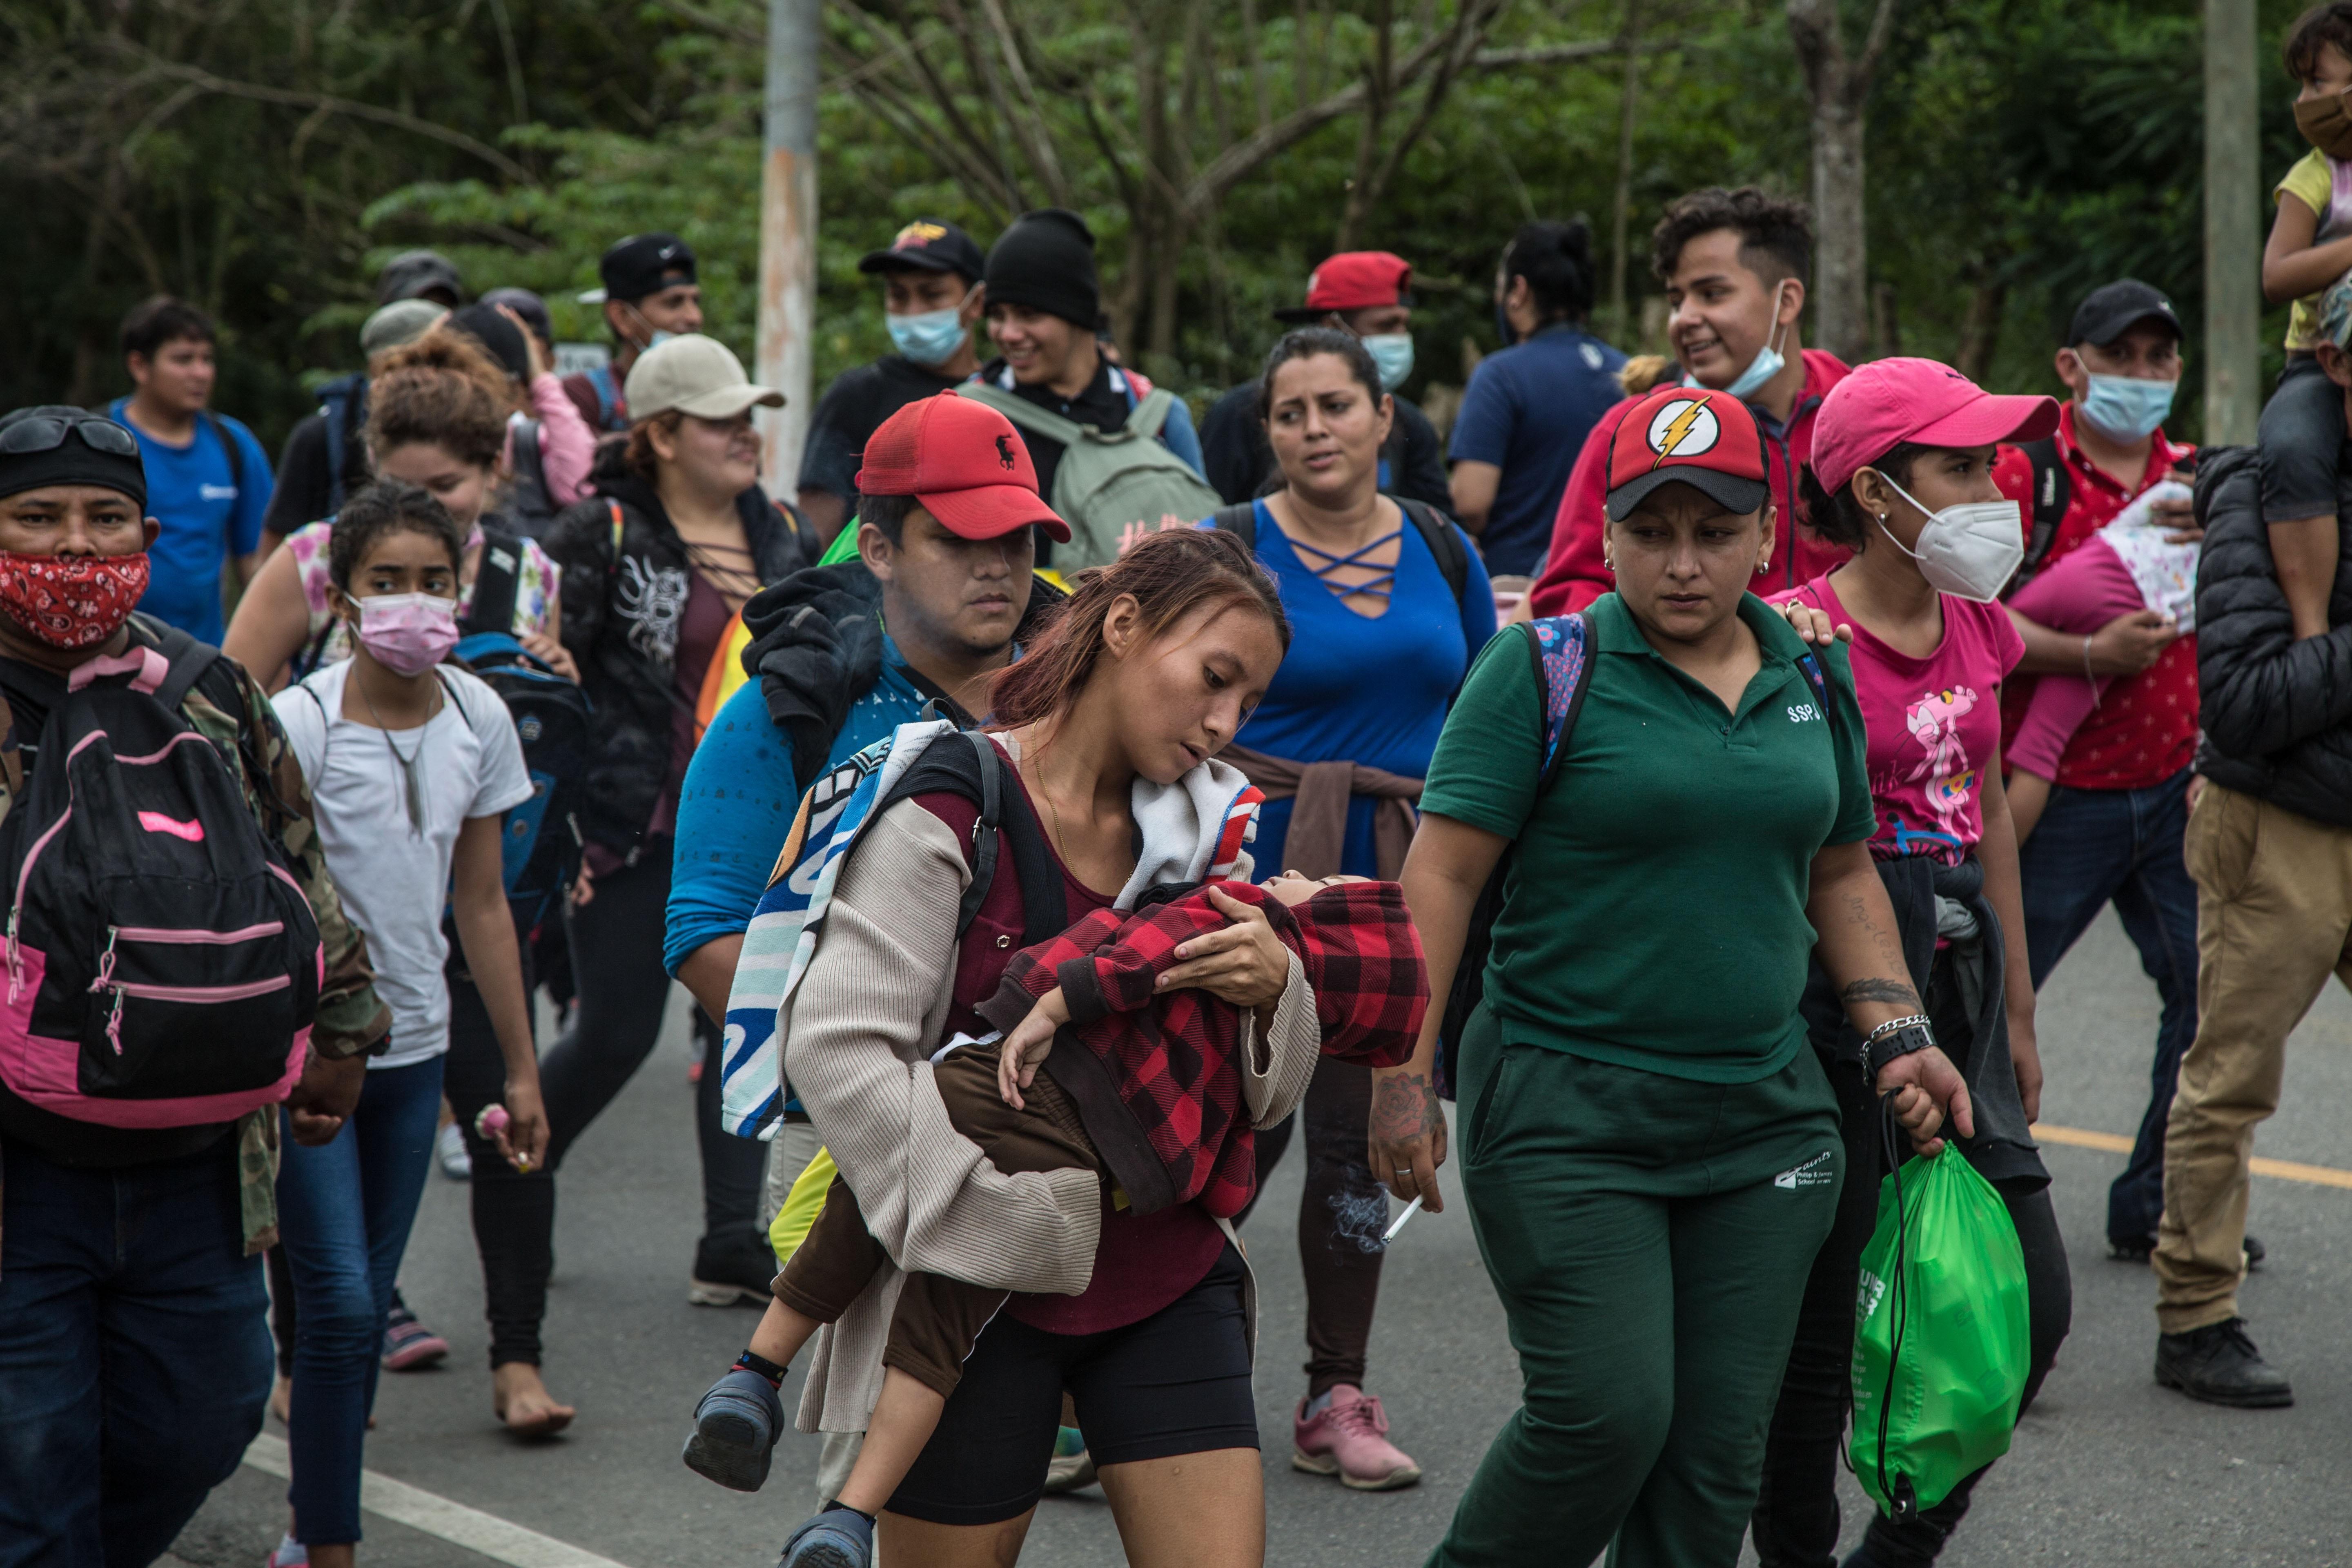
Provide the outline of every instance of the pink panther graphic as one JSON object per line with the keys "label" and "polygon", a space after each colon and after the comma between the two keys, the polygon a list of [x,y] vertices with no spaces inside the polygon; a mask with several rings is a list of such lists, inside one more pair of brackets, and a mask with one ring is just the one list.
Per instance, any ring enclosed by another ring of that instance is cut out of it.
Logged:
{"label": "pink panther graphic", "polygon": [[1958,731],[1960,720],[1975,709],[1979,698],[1970,688],[1957,687],[1928,693],[1906,710],[1906,726],[1924,749],[1924,755],[1911,769],[1904,782],[1924,784],[1923,792],[1939,829],[1958,838],[1963,826],[1962,815],[1977,779]]}

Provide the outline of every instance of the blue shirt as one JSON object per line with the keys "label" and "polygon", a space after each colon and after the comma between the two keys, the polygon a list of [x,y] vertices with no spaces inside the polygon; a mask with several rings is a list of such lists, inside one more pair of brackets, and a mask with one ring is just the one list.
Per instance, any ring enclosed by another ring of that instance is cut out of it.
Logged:
{"label": "blue shirt", "polygon": [[1580,329],[1562,323],[1544,328],[1531,338],[1486,357],[1472,374],[1452,432],[1448,453],[1452,460],[1486,462],[1501,469],[1497,489],[1479,544],[1490,572],[1532,575],[1540,569],[1570,473],[1594,424],[1623,397],[1615,376],[1627,356]]}
{"label": "blue shirt", "polygon": [[[242,423],[225,416],[199,415],[191,443],[175,447],[157,440],[125,418],[126,397],[110,405],[110,416],[133,431],[141,449],[148,491],[147,512],[161,523],[161,533],[150,551],[150,584],[137,608],[216,647],[225,636],[221,578],[227,557],[247,555],[257,550],[272,489],[272,469],[258,442]],[[214,420],[238,447],[242,473],[241,484],[217,433]]]}
{"label": "blue shirt", "polygon": [[[723,704],[694,752],[683,782],[677,814],[674,862],[664,944],[665,966],[672,974],[693,952],[719,937],[742,934],[766,886],[800,802],[789,744],[769,715],[760,679],[748,680]],[[825,762],[833,767],[901,725],[920,720],[926,700],[908,678],[900,652],[886,634],[881,671],[873,687],[852,705]]]}
{"label": "blue shirt", "polygon": [[[1459,604],[1419,530],[1405,521],[1391,603],[1384,616],[1370,618],[1347,606],[1304,563],[1261,500],[1255,502],[1255,553],[1275,578],[1294,633],[1291,645],[1262,702],[1234,738],[1237,745],[1297,762],[1349,761],[1413,777],[1425,776],[1450,705],[1472,658],[1495,634],[1496,623],[1490,580],[1475,550],[1470,550],[1465,592]],[[1377,876],[1373,800],[1359,796],[1350,802],[1340,869],[1347,874]],[[1285,798],[1262,806],[1252,854],[1261,878],[1281,872],[1293,801]]]}

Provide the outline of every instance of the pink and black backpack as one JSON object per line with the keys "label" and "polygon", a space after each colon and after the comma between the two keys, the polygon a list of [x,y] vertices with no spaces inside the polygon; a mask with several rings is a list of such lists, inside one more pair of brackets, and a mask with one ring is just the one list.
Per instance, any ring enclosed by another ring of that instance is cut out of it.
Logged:
{"label": "pink and black backpack", "polygon": [[[0,979],[0,1083],[29,1104],[61,1116],[117,1128],[166,1128],[224,1121],[283,1099],[301,1072],[324,971],[320,931],[281,844],[257,822],[242,792],[240,768],[253,768],[267,797],[268,772],[257,756],[227,756],[182,716],[181,702],[209,672],[229,713],[243,716],[236,679],[215,649],[142,616],[128,653],[79,665],[69,678],[0,658],[0,689],[19,717],[16,739],[34,754],[20,798],[0,825],[0,865],[8,896]],[[25,715],[47,711],[36,737],[26,736]]]}

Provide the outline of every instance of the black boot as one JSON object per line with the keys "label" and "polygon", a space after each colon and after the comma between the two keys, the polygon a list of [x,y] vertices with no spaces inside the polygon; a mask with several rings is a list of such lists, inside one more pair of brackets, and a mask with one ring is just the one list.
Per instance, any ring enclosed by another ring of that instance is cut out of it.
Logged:
{"label": "black boot", "polygon": [[2154,1373],[2158,1384],[2180,1391],[2193,1399],[2222,1405],[2244,1408],[2283,1407],[2294,1404],[2288,1379],[2262,1358],[2247,1333],[2244,1319],[2236,1318],[2180,1333],[2160,1335]]}

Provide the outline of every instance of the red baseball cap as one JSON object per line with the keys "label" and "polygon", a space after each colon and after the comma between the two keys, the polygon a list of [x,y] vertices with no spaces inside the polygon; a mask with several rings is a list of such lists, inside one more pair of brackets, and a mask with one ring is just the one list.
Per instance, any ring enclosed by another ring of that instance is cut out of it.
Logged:
{"label": "red baseball cap", "polygon": [[1293,323],[1311,323],[1329,312],[1411,303],[1409,292],[1412,266],[1402,258],[1389,252],[1345,252],[1328,257],[1310,276],[1303,307],[1276,310],[1276,319]]}
{"label": "red baseball cap", "polygon": [[1696,386],[1667,386],[1651,393],[1622,416],[1611,444],[1607,479],[1606,513],[1612,521],[1622,521],[1657,488],[1673,481],[1690,484],[1736,514],[1758,511],[1769,497],[1762,438],[1752,414],[1741,401],[1726,392]]}
{"label": "red baseball cap", "polygon": [[2058,426],[2059,405],[2044,395],[1989,395],[1958,371],[1929,359],[1897,357],[1874,361],[1857,367],[1826,395],[1814,421],[1811,463],[1822,488],[1833,496],[1864,467],[1876,463],[1898,444],[1909,443],[1936,447],[1971,447],[2014,440],[2032,441],[2049,436]]}
{"label": "red baseball cap", "polygon": [[1051,538],[1066,542],[1071,535],[1067,525],[1039,496],[1034,466],[1021,437],[1005,416],[981,403],[945,392],[901,406],[868,437],[855,484],[862,495],[910,495],[948,531],[965,539],[990,540],[1031,523],[1043,527]]}

